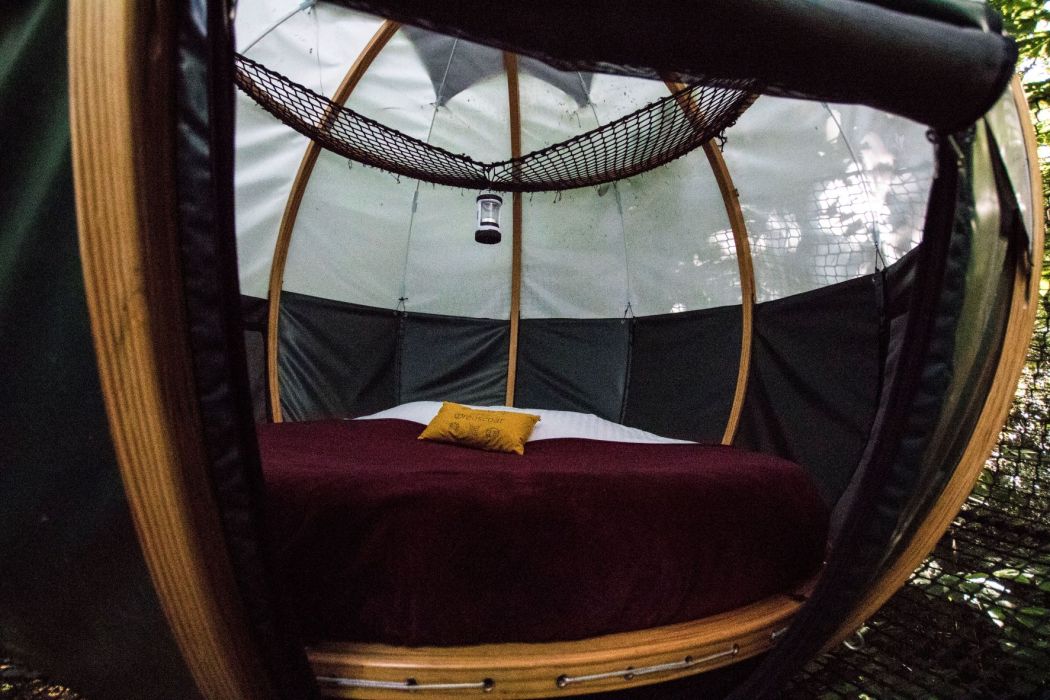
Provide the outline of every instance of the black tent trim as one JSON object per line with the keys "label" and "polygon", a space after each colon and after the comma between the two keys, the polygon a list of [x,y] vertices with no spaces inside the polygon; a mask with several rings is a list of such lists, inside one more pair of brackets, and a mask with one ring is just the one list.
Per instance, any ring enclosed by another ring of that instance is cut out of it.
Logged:
{"label": "black tent trim", "polygon": [[[925,241],[940,241],[943,263],[918,268],[908,312],[909,332],[919,323],[926,324],[927,350],[916,358],[906,346],[917,337],[904,333],[889,368],[890,395],[881,408],[868,450],[851,487],[838,506],[833,531],[833,550],[821,580],[784,641],[733,698],[765,697],[776,691],[805,660],[832,640],[843,638],[850,619],[859,624],[858,612],[870,613],[871,587],[901,576],[900,560],[909,560],[907,548],[927,524],[918,522],[940,502],[964,498],[972,484],[960,482],[956,472],[969,452],[973,477],[988,452],[971,449],[974,442],[994,440],[995,433],[975,439],[988,406],[973,406],[968,395],[982,385],[989,396],[996,381],[1000,381],[1013,317],[1032,319],[1034,310],[1024,264],[1026,244],[1023,224],[1016,215],[1013,193],[999,190],[998,242],[975,232],[973,182],[980,172],[997,179],[1003,166],[998,148],[984,122],[963,134],[938,138],[940,176],[931,197]],[[966,303],[967,276],[976,259],[1001,259],[997,295],[974,306]],[[1005,314],[985,313],[1005,299],[1008,310]],[[995,429],[1006,407],[991,410]],[[976,350],[976,360],[968,366],[961,358]],[[941,278],[940,294],[930,292],[940,283],[921,276]],[[1011,364],[1023,359],[1023,353],[1012,351]],[[947,198],[951,188],[955,191],[954,205]],[[998,254],[988,250],[989,244],[1000,248]],[[915,389],[908,391],[910,373]],[[937,298],[919,299],[925,293]]]}
{"label": "black tent trim", "polygon": [[225,544],[250,625],[252,640],[279,698],[316,698],[309,665],[275,588],[263,509],[263,479],[253,421],[240,300],[235,241],[228,233],[234,230],[233,191],[233,140],[224,136],[233,132],[233,40],[229,18],[219,2],[179,6],[175,84],[176,190],[186,318],[205,447],[210,468],[210,482],[221,520]]}
{"label": "black tent trim", "polygon": [[618,0],[597,5],[539,1],[502,3],[497,10],[482,0],[466,0],[455,3],[431,3],[424,0],[326,0],[333,3],[528,56],[564,70],[583,70],[712,84],[742,78],[758,79],[764,93],[823,101],[862,104],[916,120],[947,133],[963,129],[985,114],[1007,87],[1018,55],[1014,41],[1000,34],[994,10],[959,0],[913,4],[892,0],[868,2],[861,0],[743,0],[732,3],[704,3],[684,6],[670,2],[640,4]]}

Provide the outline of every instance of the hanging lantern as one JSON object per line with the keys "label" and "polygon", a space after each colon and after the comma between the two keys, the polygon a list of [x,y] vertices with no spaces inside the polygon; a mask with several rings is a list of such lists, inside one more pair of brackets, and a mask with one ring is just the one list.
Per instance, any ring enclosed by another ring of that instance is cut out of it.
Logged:
{"label": "hanging lantern", "polygon": [[477,196],[477,228],[475,232],[475,241],[484,244],[498,244],[501,240],[501,235],[499,219],[501,206],[503,201],[501,197],[492,193],[482,193]]}

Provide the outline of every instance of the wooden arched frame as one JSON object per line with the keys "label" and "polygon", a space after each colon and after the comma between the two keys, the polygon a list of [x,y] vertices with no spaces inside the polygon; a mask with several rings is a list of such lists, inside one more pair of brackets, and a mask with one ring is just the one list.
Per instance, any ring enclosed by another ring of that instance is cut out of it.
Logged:
{"label": "wooden arched frame", "polygon": [[223,537],[219,514],[212,493],[189,348],[176,219],[173,61],[175,0],[144,2],[70,0],[68,8],[70,108],[77,221],[86,293],[107,415],[129,506],[157,595],[187,665],[203,695],[216,700],[264,700],[277,697],[250,637],[248,623]]}
{"label": "wooden arched frame", "polygon": [[[209,484],[202,426],[192,376],[175,219],[174,142],[171,125],[174,0],[132,3],[71,0],[69,6],[70,104],[78,225],[85,285],[106,408],[129,505],[155,587],[185,661],[205,697],[226,700],[256,700],[276,697],[249,634],[247,619],[221,535],[219,516]],[[310,651],[312,661],[319,672],[401,679],[408,668],[417,682],[462,679],[461,668],[506,670],[499,694],[558,695],[654,682],[701,671],[768,648],[799,606],[794,597],[776,596],[751,606],[693,623],[570,643],[419,650],[413,658],[398,648],[335,645]],[[1011,402],[1035,314],[1043,235],[1042,211],[1035,214],[1033,271],[1016,275],[1004,346],[989,397],[959,467],[942,497],[924,519],[906,550],[842,627],[842,637],[870,615],[901,584],[932,547],[958,509],[980,471]],[[1033,200],[1041,203],[1034,133],[1026,118],[1026,139],[1032,171]],[[404,697],[404,691],[374,688],[371,697]],[[1012,87],[1023,119],[1028,111],[1018,82]],[[625,666],[656,668],[651,675],[635,675]],[[579,685],[556,686],[560,675]]]}
{"label": "wooden arched frame", "polygon": [[[719,188],[732,232],[741,289],[741,340],[737,378],[730,412],[721,442],[727,445],[732,443],[738,427],[746,394],[750,368],[753,340],[754,308],[756,301],[756,292],[753,263],[746,226],[739,200],[739,195],[719,148],[710,140],[703,144],[703,149]],[[689,97],[679,97],[678,101],[681,108],[700,129],[705,123],[698,104]],[[689,86],[679,82],[665,81],[672,94],[678,92]]]}
{"label": "wooden arched frame", "polygon": [[[273,422],[282,422],[278,368],[280,303],[285,269],[295,224],[306,188],[322,148],[318,142],[309,139],[305,153],[295,176],[281,221],[272,259],[268,290],[267,357],[267,372],[271,414]],[[400,27],[399,23],[387,20],[378,29],[352,65],[332,96],[332,103],[344,104],[376,58]]]}
{"label": "wooden arched frame", "polygon": [[[515,394],[522,282],[523,208],[522,192],[514,192],[512,196],[512,249],[511,292],[509,322],[509,343],[507,380],[505,396],[505,406],[515,406]],[[503,51],[503,60],[508,86],[508,108],[510,129],[511,157],[518,158],[522,155],[521,136],[521,119],[518,63],[516,54]]]}
{"label": "wooden arched frame", "polygon": [[750,369],[753,342],[754,308],[756,301],[756,290],[753,263],[746,226],[739,200],[739,196],[721,152],[716,145],[709,141],[702,146],[719,187],[733,234],[741,289],[741,342],[736,383],[730,412],[721,442],[727,445],[732,443],[738,427],[746,395]]}

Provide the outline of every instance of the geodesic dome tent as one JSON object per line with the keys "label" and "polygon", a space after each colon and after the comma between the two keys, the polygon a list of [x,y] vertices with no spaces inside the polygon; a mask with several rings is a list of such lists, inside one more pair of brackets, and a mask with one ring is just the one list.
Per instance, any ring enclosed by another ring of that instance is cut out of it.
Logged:
{"label": "geodesic dome tent", "polygon": [[[268,29],[277,9],[238,18],[241,37],[263,35],[238,62],[237,187],[242,291],[260,298],[269,290],[269,383],[272,417],[296,420],[358,416],[420,399],[578,411],[678,439],[727,442],[803,464],[828,506],[840,502],[870,437],[889,357],[895,352],[894,321],[911,285],[935,175],[936,151],[928,126],[871,107],[766,96],[752,102],[758,81],[712,81],[683,94],[681,82],[563,69],[460,38],[323,5]],[[1017,214],[1033,229],[1029,167],[1015,99],[1007,93],[992,108],[982,140],[1001,145],[1001,173],[1019,184]],[[475,194],[490,190],[510,192],[506,246],[475,243]],[[295,170],[308,141],[327,149]],[[417,646],[448,638],[387,633]],[[542,641],[505,632],[507,639],[465,637],[469,642]],[[274,115],[300,133],[279,130]],[[805,530],[798,522],[780,521],[788,530]],[[593,637],[572,627],[562,634]],[[488,612],[517,620],[506,609]],[[977,325],[998,323],[988,314]]]}
{"label": "geodesic dome tent", "polygon": [[[286,656],[259,544],[261,478],[270,479],[270,517],[284,493],[258,464],[239,355],[240,305],[246,310],[248,371],[256,378],[256,416],[276,423],[259,427],[266,467],[276,441],[322,419],[348,418],[425,400],[577,412],[666,438],[733,444],[739,452],[793,464],[808,486],[820,528],[813,570],[699,619],[673,619],[552,639],[486,639],[448,644],[308,636],[315,668],[329,693],[498,692],[530,697],[622,688],[689,675],[772,650],[740,694],[771,689],[786,670],[864,617],[946,522],[1003,416],[1030,323],[1028,303],[1041,235],[1024,113],[1006,86],[1014,54],[985,12],[961,5],[923,5],[911,14],[880,5],[838,1],[813,10],[789,6],[703,11],[720,32],[701,43],[647,11],[596,24],[578,12],[552,15],[513,5],[496,16],[475,9],[324,3],[267,31],[290,8],[242,6],[236,29],[242,38],[267,34],[237,59],[225,42],[225,7],[178,14],[180,62],[175,70],[177,236],[192,370],[207,465],[237,595],[253,626],[241,631],[278,683],[302,682],[306,672]],[[753,520],[794,536],[804,529],[782,502],[755,503],[781,491],[743,467],[732,475],[755,483],[734,505],[732,527]],[[483,246],[475,240],[477,194],[503,191],[502,243]],[[663,457],[617,446],[600,457],[630,453],[637,474],[658,473]],[[300,450],[368,451],[366,446],[329,437]],[[571,513],[582,492],[569,488],[542,515]],[[596,602],[615,575],[578,580]],[[233,80],[243,89],[234,130],[228,91]],[[683,514],[709,509],[728,492],[714,489],[702,506],[686,503]],[[392,587],[399,579],[365,567],[364,579]],[[317,580],[318,618],[335,596]],[[730,532],[716,532],[704,552],[726,548]],[[241,298],[232,276],[234,214]],[[666,602],[627,584],[631,601]],[[405,21],[405,27],[348,9],[349,5]],[[394,619],[381,605],[361,619]],[[369,421],[339,421],[339,427],[359,431]],[[396,562],[410,550],[378,548]],[[722,577],[747,562],[730,556]],[[635,543],[658,551],[670,538]],[[292,551],[278,528],[275,550]],[[753,538],[750,550],[781,549]],[[632,510],[603,512],[610,522]],[[438,472],[456,460],[446,451]]]}

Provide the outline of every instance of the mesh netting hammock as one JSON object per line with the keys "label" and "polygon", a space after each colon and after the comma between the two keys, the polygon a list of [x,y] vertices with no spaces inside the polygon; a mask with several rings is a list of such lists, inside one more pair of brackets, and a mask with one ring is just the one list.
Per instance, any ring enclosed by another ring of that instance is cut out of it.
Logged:
{"label": "mesh netting hammock", "polygon": [[457,155],[386,126],[334,102],[242,55],[236,56],[235,77],[238,87],[279,120],[336,154],[373,167],[428,182],[466,188],[518,192],[560,190],[597,185],[629,177],[656,168],[699,147],[731,126],[756,97],[756,84],[748,79],[717,86],[699,84],[686,87],[623,117],[575,137],[514,159],[491,163],[480,162],[465,155]]}

